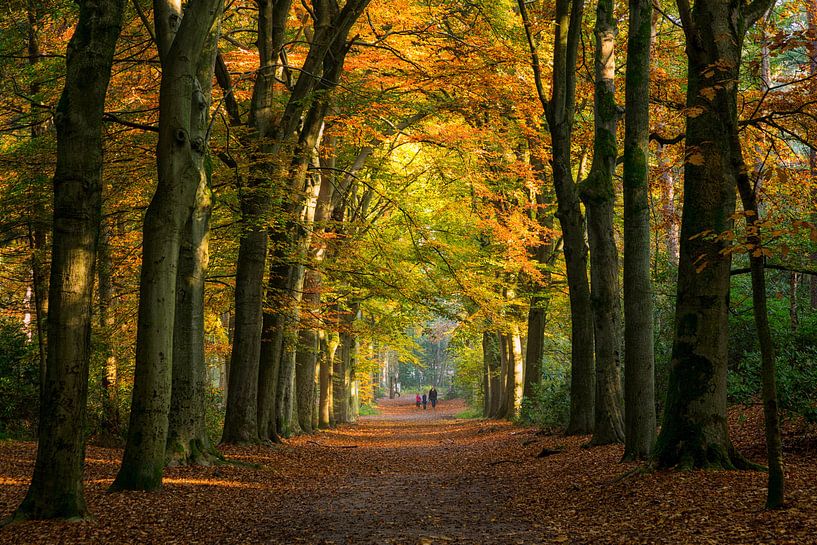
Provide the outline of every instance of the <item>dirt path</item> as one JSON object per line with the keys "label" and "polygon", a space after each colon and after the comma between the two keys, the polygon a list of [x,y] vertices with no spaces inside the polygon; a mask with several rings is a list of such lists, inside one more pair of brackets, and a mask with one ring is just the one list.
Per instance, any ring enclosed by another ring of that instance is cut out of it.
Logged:
{"label": "dirt path", "polygon": [[[83,523],[28,522],[0,529],[0,544],[114,544],[262,544],[390,544],[671,543],[817,543],[817,497],[813,442],[789,446],[788,461],[790,509],[773,513],[762,511],[765,475],[757,472],[626,473],[635,466],[620,464],[621,446],[582,449],[585,439],[547,436],[503,422],[457,419],[453,416],[465,408],[461,401],[442,402],[436,411],[416,409],[411,399],[381,400],[380,414],[362,418],[357,424],[290,440],[285,445],[224,449],[227,457],[257,464],[258,468],[232,465],[209,468],[175,468],[167,470],[164,489],[156,493],[104,494],[118,467],[121,450],[89,448],[86,466],[88,504],[96,519]],[[0,517],[10,513],[23,497],[33,465],[35,444],[0,441]],[[745,451],[757,457],[763,448],[759,433],[758,412],[735,416],[735,437]],[[537,459],[543,447],[560,450],[559,454]]]}

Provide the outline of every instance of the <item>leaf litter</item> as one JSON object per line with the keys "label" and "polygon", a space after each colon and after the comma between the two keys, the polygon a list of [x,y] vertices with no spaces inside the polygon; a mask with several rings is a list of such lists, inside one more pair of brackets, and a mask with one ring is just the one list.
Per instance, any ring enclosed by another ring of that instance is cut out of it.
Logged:
{"label": "leaf litter", "polygon": [[[85,465],[86,496],[93,519],[83,522],[28,521],[0,529],[0,544],[311,544],[534,544],[539,543],[624,544],[744,543],[817,544],[817,430],[802,423],[788,422],[786,438],[787,507],[778,511],[764,511],[766,474],[752,471],[641,471],[637,463],[620,463],[622,446],[583,448],[589,438],[539,434],[537,430],[495,421],[454,419],[465,407],[460,401],[442,402],[436,411],[417,409],[412,400],[381,400],[379,415],[364,417],[356,424],[287,440],[283,444],[221,448],[226,457],[247,464],[167,468],[161,492],[106,494],[118,468],[121,450],[89,446]],[[37,448],[33,442],[0,441],[0,517],[10,514],[25,494]],[[763,460],[762,412],[758,406],[733,408],[729,422],[736,445],[753,460]],[[555,455],[537,458],[545,450]]]}

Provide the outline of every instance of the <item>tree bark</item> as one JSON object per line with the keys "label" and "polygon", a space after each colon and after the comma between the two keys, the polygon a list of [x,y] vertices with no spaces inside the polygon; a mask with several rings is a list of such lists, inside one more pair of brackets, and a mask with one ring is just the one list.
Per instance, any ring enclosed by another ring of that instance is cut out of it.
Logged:
{"label": "tree bark", "polygon": [[525,1],[519,0],[518,4],[525,28],[537,92],[551,137],[553,182],[557,200],[557,216],[563,235],[563,249],[566,265],[571,316],[571,408],[566,434],[586,434],[592,431],[594,423],[594,395],[595,387],[593,343],[593,316],[587,274],[587,247],[585,243],[585,227],[572,168],[571,146],[573,122],[575,111],[576,65],[585,0],[556,0],[555,9],[553,59],[553,70],[550,100],[546,97],[538,52]]}
{"label": "tree bark", "polygon": [[728,313],[731,252],[725,251],[726,243],[716,236],[733,229],[738,171],[732,159],[732,139],[737,133],[737,88],[742,47],[747,28],[763,15],[770,4],[769,0],[756,0],[749,4],[698,0],[691,10],[686,0],[679,0],[678,4],[687,40],[688,72],[684,197],[673,347],[664,422],[656,444],[654,456],[659,466],[745,468],[751,466],[735,449],[729,437],[726,414],[727,404],[726,385],[728,346]]}
{"label": "tree bark", "polygon": [[101,178],[103,163],[102,134],[102,117],[116,44],[121,29],[125,2],[119,0],[100,3],[81,1],[78,24],[67,48],[65,85],[55,115],[57,134],[57,163],[53,181],[54,191],[54,208],[48,326],[49,338],[45,381],[41,392],[37,458],[31,483],[26,496],[14,514],[12,519],[84,518],[87,514],[82,482],[85,447],[86,405],[90,351],[92,300],[96,254],[101,218]]}
{"label": "tree bark", "polygon": [[652,0],[630,0],[625,101],[624,184],[624,272],[625,434],[624,460],[645,460],[650,456],[656,435],[656,421],[654,375],[653,301],[654,296],[650,274],[650,222],[648,165],[649,161],[649,85],[650,51],[652,43]]}
{"label": "tree bark", "polygon": [[[527,340],[525,354],[525,361],[523,395],[523,399],[531,399],[535,394],[535,388],[540,383],[542,376],[542,365],[544,357],[544,337],[550,300],[550,296],[547,292],[551,279],[550,267],[555,258],[555,250],[553,238],[550,233],[553,229],[554,217],[552,207],[553,196],[544,186],[535,196],[537,208],[535,216],[547,239],[538,245],[533,252],[533,258],[540,268],[541,279],[530,283],[533,293],[531,297],[527,323]],[[541,160],[532,158],[531,163],[539,177],[543,177],[545,167]]]}
{"label": "tree bark", "polygon": [[179,253],[182,233],[195,202],[198,183],[191,183],[204,168],[207,141],[195,128],[204,126],[209,106],[198,84],[197,71],[201,54],[212,27],[221,10],[221,0],[191,0],[182,14],[180,5],[171,0],[154,0],[154,9],[157,41],[162,69],[160,99],[159,140],[157,146],[158,185],[145,216],[143,234],[143,252],[137,332],[136,362],[128,437],[121,466],[111,490],[153,490],[161,486],[165,457],[172,381],[174,324]]}
{"label": "tree bark", "polygon": [[737,127],[735,126],[732,137],[733,164],[738,171],[737,183],[743,206],[748,235],[747,242],[751,250],[750,261],[752,281],[753,311],[761,352],[761,373],[768,469],[767,508],[774,509],[782,507],[784,501],[785,481],[779,408],[777,396],[775,358],[772,336],[768,316],[764,258],[757,194],[752,185],[743,157]]}
{"label": "tree bark", "polygon": [[269,172],[279,170],[274,164],[280,149],[274,140],[277,129],[274,110],[276,99],[274,86],[291,0],[258,0],[258,36],[259,68],[254,85],[249,120],[251,134],[246,144],[254,148],[248,183],[242,187],[239,194],[243,230],[240,238],[236,274],[235,304],[236,308],[236,325],[230,363],[230,388],[228,393],[224,427],[221,442],[226,443],[251,443],[277,437],[275,427],[270,420],[274,410],[274,385],[277,381],[277,359],[272,355],[276,352],[277,338],[272,329],[263,328],[265,324],[272,328],[274,320],[263,312],[263,279],[267,256],[267,235],[271,201]]}
{"label": "tree bark", "polygon": [[322,342],[322,351],[320,377],[320,401],[319,399],[320,411],[319,424],[321,428],[335,426],[334,403],[334,388],[333,388],[336,353],[339,343],[339,338],[337,333],[328,331],[325,336],[325,341]]}
{"label": "tree bark", "polygon": [[595,131],[593,160],[588,178],[580,186],[581,197],[584,202],[587,214],[591,267],[591,301],[593,306],[596,374],[595,421],[591,444],[597,445],[624,442],[624,433],[620,371],[620,313],[617,246],[614,237],[613,214],[615,197],[612,179],[615,171],[617,154],[616,127],[619,114],[615,99],[615,59],[614,46],[616,29],[612,0],[597,0],[596,25],[594,116]]}
{"label": "tree bark", "polygon": [[105,361],[101,383],[104,391],[101,426],[104,433],[111,437],[119,436],[121,430],[121,419],[119,411],[118,388],[118,362],[116,342],[113,337],[115,324],[112,309],[114,300],[110,243],[112,228],[109,222],[103,222],[101,228],[97,256],[97,270],[99,307],[98,318],[103,347],[103,356]]}

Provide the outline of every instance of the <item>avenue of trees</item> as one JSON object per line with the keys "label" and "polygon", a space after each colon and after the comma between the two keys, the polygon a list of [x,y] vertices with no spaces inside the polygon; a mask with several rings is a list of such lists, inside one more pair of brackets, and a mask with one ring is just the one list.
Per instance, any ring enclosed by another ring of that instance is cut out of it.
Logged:
{"label": "avenue of trees", "polygon": [[356,420],[362,404],[405,387],[456,389],[486,416],[555,426],[597,445],[624,443],[624,458],[663,468],[758,468],[733,447],[726,419],[730,401],[761,401],[765,417],[770,509],[785,501],[780,410],[817,417],[817,264],[817,18],[814,0],[667,1],[488,0],[193,0],[13,1],[0,17],[0,62],[7,77],[0,84],[0,366],[0,432],[36,434],[39,449],[30,489],[12,519],[82,518],[88,515],[81,479],[88,438],[125,446],[112,491],[159,489],[166,465],[223,463],[216,444],[260,444]]}

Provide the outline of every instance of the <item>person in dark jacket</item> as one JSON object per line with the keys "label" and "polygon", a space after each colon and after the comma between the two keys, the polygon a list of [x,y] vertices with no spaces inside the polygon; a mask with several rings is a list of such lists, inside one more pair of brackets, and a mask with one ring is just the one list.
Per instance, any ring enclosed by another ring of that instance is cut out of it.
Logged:
{"label": "person in dark jacket", "polygon": [[422,405],[424,410],[426,410],[427,406],[427,396],[424,392],[422,395]]}
{"label": "person in dark jacket", "polygon": [[436,409],[436,407],[438,396],[436,388],[432,386],[428,394],[428,399],[431,404],[432,408]]}

